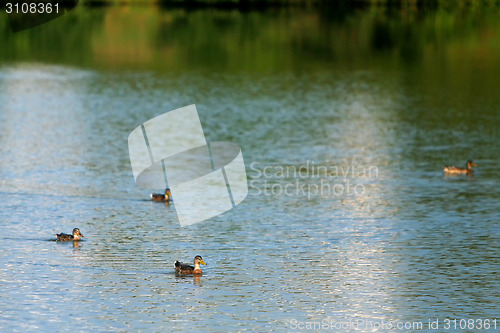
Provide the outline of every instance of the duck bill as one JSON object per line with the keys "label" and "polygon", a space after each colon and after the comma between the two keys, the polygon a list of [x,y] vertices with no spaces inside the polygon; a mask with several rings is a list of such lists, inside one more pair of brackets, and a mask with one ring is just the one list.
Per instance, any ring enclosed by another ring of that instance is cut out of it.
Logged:
{"label": "duck bill", "polygon": [[203,260],[200,260],[200,264],[207,265]]}
{"label": "duck bill", "polygon": [[476,163],[472,163],[472,167],[473,166],[477,167],[477,164]]}

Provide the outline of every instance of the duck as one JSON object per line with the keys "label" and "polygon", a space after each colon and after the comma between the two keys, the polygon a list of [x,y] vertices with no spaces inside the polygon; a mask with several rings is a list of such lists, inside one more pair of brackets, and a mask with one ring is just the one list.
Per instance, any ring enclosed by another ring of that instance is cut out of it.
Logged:
{"label": "duck", "polygon": [[164,202],[167,203],[172,200],[172,196],[169,188],[166,188],[165,193],[163,194],[156,194],[154,193],[150,194],[152,201],[160,202]]}
{"label": "duck", "polygon": [[76,241],[80,240],[80,237],[85,237],[81,233],[79,228],[74,228],[71,235],[63,233],[57,234],[56,233],[57,241]]}
{"label": "duck", "polygon": [[194,257],[194,267],[188,264],[177,261],[176,261],[174,265],[175,269],[175,272],[179,274],[188,274],[201,275],[202,271],[200,267],[200,264],[204,265],[208,265],[203,261],[202,256],[198,255]]}
{"label": "duck", "polygon": [[471,168],[474,166],[477,167],[477,164],[472,161],[473,160],[468,160],[466,164],[466,168],[464,168],[453,166],[445,166],[444,168],[444,172],[450,174],[465,174],[469,175],[473,173],[475,171]]}

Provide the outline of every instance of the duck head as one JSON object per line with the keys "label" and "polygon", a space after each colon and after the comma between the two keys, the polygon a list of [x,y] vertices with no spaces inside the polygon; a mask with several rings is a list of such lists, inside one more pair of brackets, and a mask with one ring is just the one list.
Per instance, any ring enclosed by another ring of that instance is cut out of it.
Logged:
{"label": "duck head", "polygon": [[478,165],[471,160],[468,160],[467,163],[467,169],[470,169],[468,170],[472,169],[472,166],[478,167],[476,166]]}
{"label": "duck head", "polygon": [[201,256],[197,255],[196,257],[195,255],[194,261],[195,266],[197,264],[207,265],[203,260]]}
{"label": "duck head", "polygon": [[75,240],[77,240],[81,237],[85,237],[81,233],[79,228],[74,228],[72,234]]}
{"label": "duck head", "polygon": [[166,188],[165,193],[165,199],[172,200],[172,197],[171,192],[169,188]]}

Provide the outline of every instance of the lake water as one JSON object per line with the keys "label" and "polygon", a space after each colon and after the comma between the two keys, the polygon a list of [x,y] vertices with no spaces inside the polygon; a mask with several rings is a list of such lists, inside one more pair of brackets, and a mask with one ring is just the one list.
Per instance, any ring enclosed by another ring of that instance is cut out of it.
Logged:
{"label": "lake water", "polygon": [[[315,12],[297,13],[214,11],[165,11],[143,6],[134,17],[128,7],[83,9],[39,28],[13,34],[3,22],[5,44],[13,48],[0,51],[0,327],[3,332],[50,331],[118,331],[299,331],[325,329],[338,332],[433,331],[428,322],[437,323],[440,331],[495,331],[499,323],[500,214],[499,210],[500,120],[500,28],[497,11],[471,11],[465,18],[456,12],[440,11],[390,16],[378,7],[325,18]],[[195,103],[208,141],[229,141],[242,147],[250,192],[244,202],[226,213],[192,226],[180,227],[174,205],[149,202],[149,192],[135,186],[128,153],[128,136],[133,129],[159,114]],[[74,51],[56,38],[57,51],[45,46],[30,54],[23,45],[42,45],[48,35],[76,18],[80,20],[69,34],[86,42]],[[202,277],[176,277],[172,266],[175,260],[189,261],[199,253],[207,263]],[[443,164],[463,165],[472,158],[478,165],[473,176],[444,176]],[[55,233],[70,231],[78,226],[86,237],[76,244],[55,242]],[[144,36],[127,35],[134,29],[124,23],[131,18],[145,24]],[[171,32],[160,35],[149,28],[155,24]],[[191,38],[204,31],[207,35],[201,40]],[[114,35],[122,36],[114,46]],[[80,25],[90,23],[95,30]]]}

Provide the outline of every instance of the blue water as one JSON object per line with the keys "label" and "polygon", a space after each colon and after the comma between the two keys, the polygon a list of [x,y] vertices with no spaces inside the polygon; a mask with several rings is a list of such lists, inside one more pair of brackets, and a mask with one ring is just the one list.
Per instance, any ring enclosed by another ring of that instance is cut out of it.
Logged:
{"label": "blue water", "polygon": [[[418,83],[412,89],[400,85],[394,74],[375,71],[352,72],[336,71],[302,74],[284,73],[260,77],[244,74],[156,74],[140,72],[107,72],[32,63],[19,63],[0,67],[0,329],[5,332],[48,331],[165,331],[169,330],[236,331],[285,331],[317,329],[318,322],[327,325],[363,320],[361,326],[338,331],[388,331],[387,323],[423,324],[421,331],[430,331],[428,322],[438,320],[442,332],[446,319],[493,320],[498,317],[500,246],[498,168],[500,157],[497,106],[494,96],[482,96],[482,108],[473,113],[457,104],[427,97]],[[195,103],[208,141],[230,141],[242,147],[250,191],[244,202],[222,215],[188,227],[180,227],[174,206],[148,202],[149,192],[136,188],[130,165],[126,138],[135,127],[162,113]],[[176,277],[172,268],[175,260],[189,261],[199,253],[207,263],[202,277]],[[463,165],[468,158],[479,164],[473,176],[446,177],[441,171],[444,164]],[[76,244],[55,242],[55,233],[70,231],[78,226],[86,237]]]}

